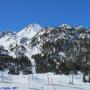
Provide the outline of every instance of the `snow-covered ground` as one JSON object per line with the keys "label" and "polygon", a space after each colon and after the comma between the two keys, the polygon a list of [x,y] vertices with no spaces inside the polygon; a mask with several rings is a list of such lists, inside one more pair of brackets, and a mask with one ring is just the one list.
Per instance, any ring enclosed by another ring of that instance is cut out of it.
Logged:
{"label": "snow-covered ground", "polygon": [[0,90],[90,90],[90,84],[88,83],[83,83],[82,80],[82,74],[77,75],[73,76],[73,84],[71,84],[72,80],[72,76],[70,75],[55,75],[50,73],[42,74],[37,74],[23,75],[24,74],[18,75],[9,75],[5,73],[1,73],[0,71]]}

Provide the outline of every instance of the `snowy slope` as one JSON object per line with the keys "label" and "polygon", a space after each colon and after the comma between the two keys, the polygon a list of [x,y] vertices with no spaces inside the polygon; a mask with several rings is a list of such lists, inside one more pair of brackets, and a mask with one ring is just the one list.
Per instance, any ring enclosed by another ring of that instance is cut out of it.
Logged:
{"label": "snowy slope", "polygon": [[[49,89],[54,90],[90,90],[90,84],[88,83],[83,83],[82,80],[82,74],[80,74],[73,76],[73,84],[70,84],[70,83],[72,80],[72,76],[70,75],[57,75],[50,73],[43,74],[39,74],[23,75],[22,74],[15,76],[17,75],[9,75],[5,73],[2,74],[4,78],[3,77],[3,81],[2,82],[1,73],[0,76],[0,90],[3,90],[3,88],[9,88],[8,90],[51,90]],[[8,89],[4,89],[6,90]]]}
{"label": "snowy slope", "polygon": [[0,38],[0,46],[4,46],[6,50],[8,50],[11,43],[12,44],[14,45],[16,41],[15,42],[15,38],[12,34],[10,35],[5,35],[4,37]]}

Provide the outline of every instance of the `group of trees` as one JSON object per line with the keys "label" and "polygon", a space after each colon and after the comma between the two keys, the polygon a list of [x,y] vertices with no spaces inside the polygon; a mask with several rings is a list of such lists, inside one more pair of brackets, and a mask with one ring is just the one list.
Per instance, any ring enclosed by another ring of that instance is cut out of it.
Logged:
{"label": "group of trees", "polygon": [[29,59],[25,56],[20,57],[18,58],[14,58],[10,56],[2,54],[0,54],[0,71],[10,70],[9,71],[8,73],[11,74],[18,75],[22,72],[24,74],[28,74],[32,73],[31,70],[31,64]]}

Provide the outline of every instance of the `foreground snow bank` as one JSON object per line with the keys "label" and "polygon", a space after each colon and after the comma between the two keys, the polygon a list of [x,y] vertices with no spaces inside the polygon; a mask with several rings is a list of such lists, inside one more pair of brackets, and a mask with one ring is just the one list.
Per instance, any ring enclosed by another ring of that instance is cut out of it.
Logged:
{"label": "foreground snow bank", "polygon": [[[0,73],[1,78],[0,76],[0,90],[51,90],[49,89],[54,90],[90,90],[90,84],[88,83],[83,83],[82,80],[82,74],[77,75],[73,76],[73,84],[70,84],[71,81],[72,83],[72,76],[70,75],[65,76],[67,75],[55,75],[51,73],[42,74],[38,74],[24,75],[20,74],[22,75],[9,75],[5,73],[1,74]],[[2,79],[2,74],[3,76],[3,82]],[[7,78],[9,79],[6,79]]]}

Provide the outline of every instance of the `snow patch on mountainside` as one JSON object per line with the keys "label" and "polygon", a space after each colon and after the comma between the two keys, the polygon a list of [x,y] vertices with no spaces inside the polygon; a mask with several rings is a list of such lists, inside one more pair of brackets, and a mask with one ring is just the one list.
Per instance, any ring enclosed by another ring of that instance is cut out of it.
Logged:
{"label": "snow patch on mountainside", "polygon": [[0,46],[4,46],[5,49],[8,50],[11,43],[12,44],[14,45],[16,41],[15,40],[13,37],[7,35],[6,34],[4,38],[3,36],[0,40]]}

